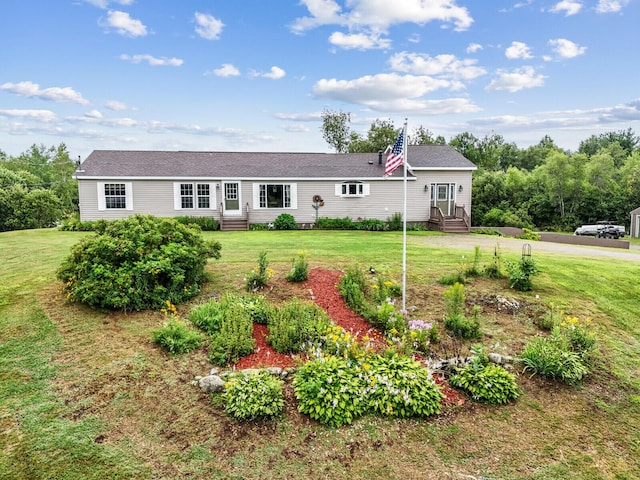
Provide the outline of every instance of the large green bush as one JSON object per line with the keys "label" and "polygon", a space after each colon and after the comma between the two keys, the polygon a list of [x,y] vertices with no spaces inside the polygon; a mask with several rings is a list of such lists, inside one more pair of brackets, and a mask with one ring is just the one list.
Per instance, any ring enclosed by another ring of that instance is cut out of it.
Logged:
{"label": "large green bush", "polygon": [[151,308],[161,308],[167,300],[176,305],[196,295],[200,290],[200,285],[206,280],[205,267],[208,257],[219,258],[221,245],[217,242],[205,242],[198,230],[180,224],[171,219],[161,219],[148,215],[136,215],[125,219],[105,222],[95,233],[84,238],[72,248],[71,252],[58,269],[57,276],[63,283],[69,300],[83,303],[95,308],[121,310],[141,310]]}

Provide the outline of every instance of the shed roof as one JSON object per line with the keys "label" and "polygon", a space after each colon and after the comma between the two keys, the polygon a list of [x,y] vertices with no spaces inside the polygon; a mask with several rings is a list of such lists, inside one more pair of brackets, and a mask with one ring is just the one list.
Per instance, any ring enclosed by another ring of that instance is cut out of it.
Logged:
{"label": "shed roof", "polygon": [[[159,177],[194,178],[289,178],[293,179],[350,178],[368,178],[381,177],[384,172],[384,156],[381,161],[378,153],[333,154],[325,153],[240,152],[153,151],[99,150],[95,150],[85,160],[76,172],[76,178],[155,178]],[[476,166],[454,149],[445,145],[408,146],[408,165],[417,170],[430,169],[476,170]],[[402,176],[402,169],[397,169],[393,176]]]}

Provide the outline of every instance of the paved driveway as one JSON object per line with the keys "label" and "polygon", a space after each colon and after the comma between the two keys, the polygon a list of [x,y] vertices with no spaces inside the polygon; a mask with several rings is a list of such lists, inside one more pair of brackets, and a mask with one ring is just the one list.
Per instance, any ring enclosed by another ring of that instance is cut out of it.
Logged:
{"label": "paved driveway", "polygon": [[523,244],[527,243],[531,245],[533,256],[537,252],[556,252],[565,255],[572,255],[595,258],[612,258],[640,262],[640,249],[636,246],[631,246],[630,250],[617,248],[595,247],[538,241],[529,241],[512,238],[486,235],[461,235],[430,236],[424,238],[425,243],[436,246],[465,249],[473,252],[474,246],[479,245],[483,250],[492,249],[499,243],[502,252],[510,251],[521,252]]}

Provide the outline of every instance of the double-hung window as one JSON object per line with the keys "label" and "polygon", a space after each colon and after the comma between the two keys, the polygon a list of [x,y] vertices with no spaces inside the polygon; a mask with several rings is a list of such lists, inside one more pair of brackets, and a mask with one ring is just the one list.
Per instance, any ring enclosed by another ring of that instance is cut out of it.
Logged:
{"label": "double-hung window", "polygon": [[214,185],[207,183],[195,183],[190,182],[186,183],[174,183],[174,206],[176,210],[189,209],[208,209],[215,208],[215,199],[212,198]]}
{"label": "double-hung window", "polygon": [[107,210],[133,210],[132,190],[132,186],[131,182],[98,182],[97,186],[98,196],[98,210],[102,211]]}

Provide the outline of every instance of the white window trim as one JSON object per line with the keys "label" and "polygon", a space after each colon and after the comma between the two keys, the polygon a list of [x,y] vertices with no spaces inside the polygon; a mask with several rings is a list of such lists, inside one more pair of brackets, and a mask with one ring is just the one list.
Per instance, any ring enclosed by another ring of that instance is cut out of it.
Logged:
{"label": "white window trim", "polygon": [[[174,194],[174,210],[194,211],[195,210],[216,210],[217,206],[216,193],[216,183],[206,182],[185,181],[181,182],[174,182],[173,186]],[[193,208],[182,208],[181,184],[190,184],[193,188]],[[198,207],[198,201],[197,186],[204,184],[209,185],[209,190],[210,206],[207,208]]]}
{"label": "white window trim", "polygon": [[[115,211],[120,210],[133,211],[133,199],[132,182],[112,181],[105,181],[101,182],[97,182],[98,211]],[[126,208],[124,209],[106,208],[105,188],[106,184],[121,184],[125,185]]]}
{"label": "white window trim", "polygon": [[[339,184],[335,184],[335,195],[341,197],[360,198],[365,197],[370,195],[370,184],[356,181],[350,181],[348,182],[343,182]],[[352,194],[342,192],[344,185],[348,193],[348,186],[354,184],[361,187],[362,193]]]}
{"label": "white window trim", "polygon": [[[258,210],[297,210],[297,183],[277,182],[258,182],[253,184],[253,209]],[[276,185],[289,186],[291,199],[290,200],[291,205],[289,207],[285,207],[269,208],[268,206],[264,207],[260,206],[260,185]]]}

